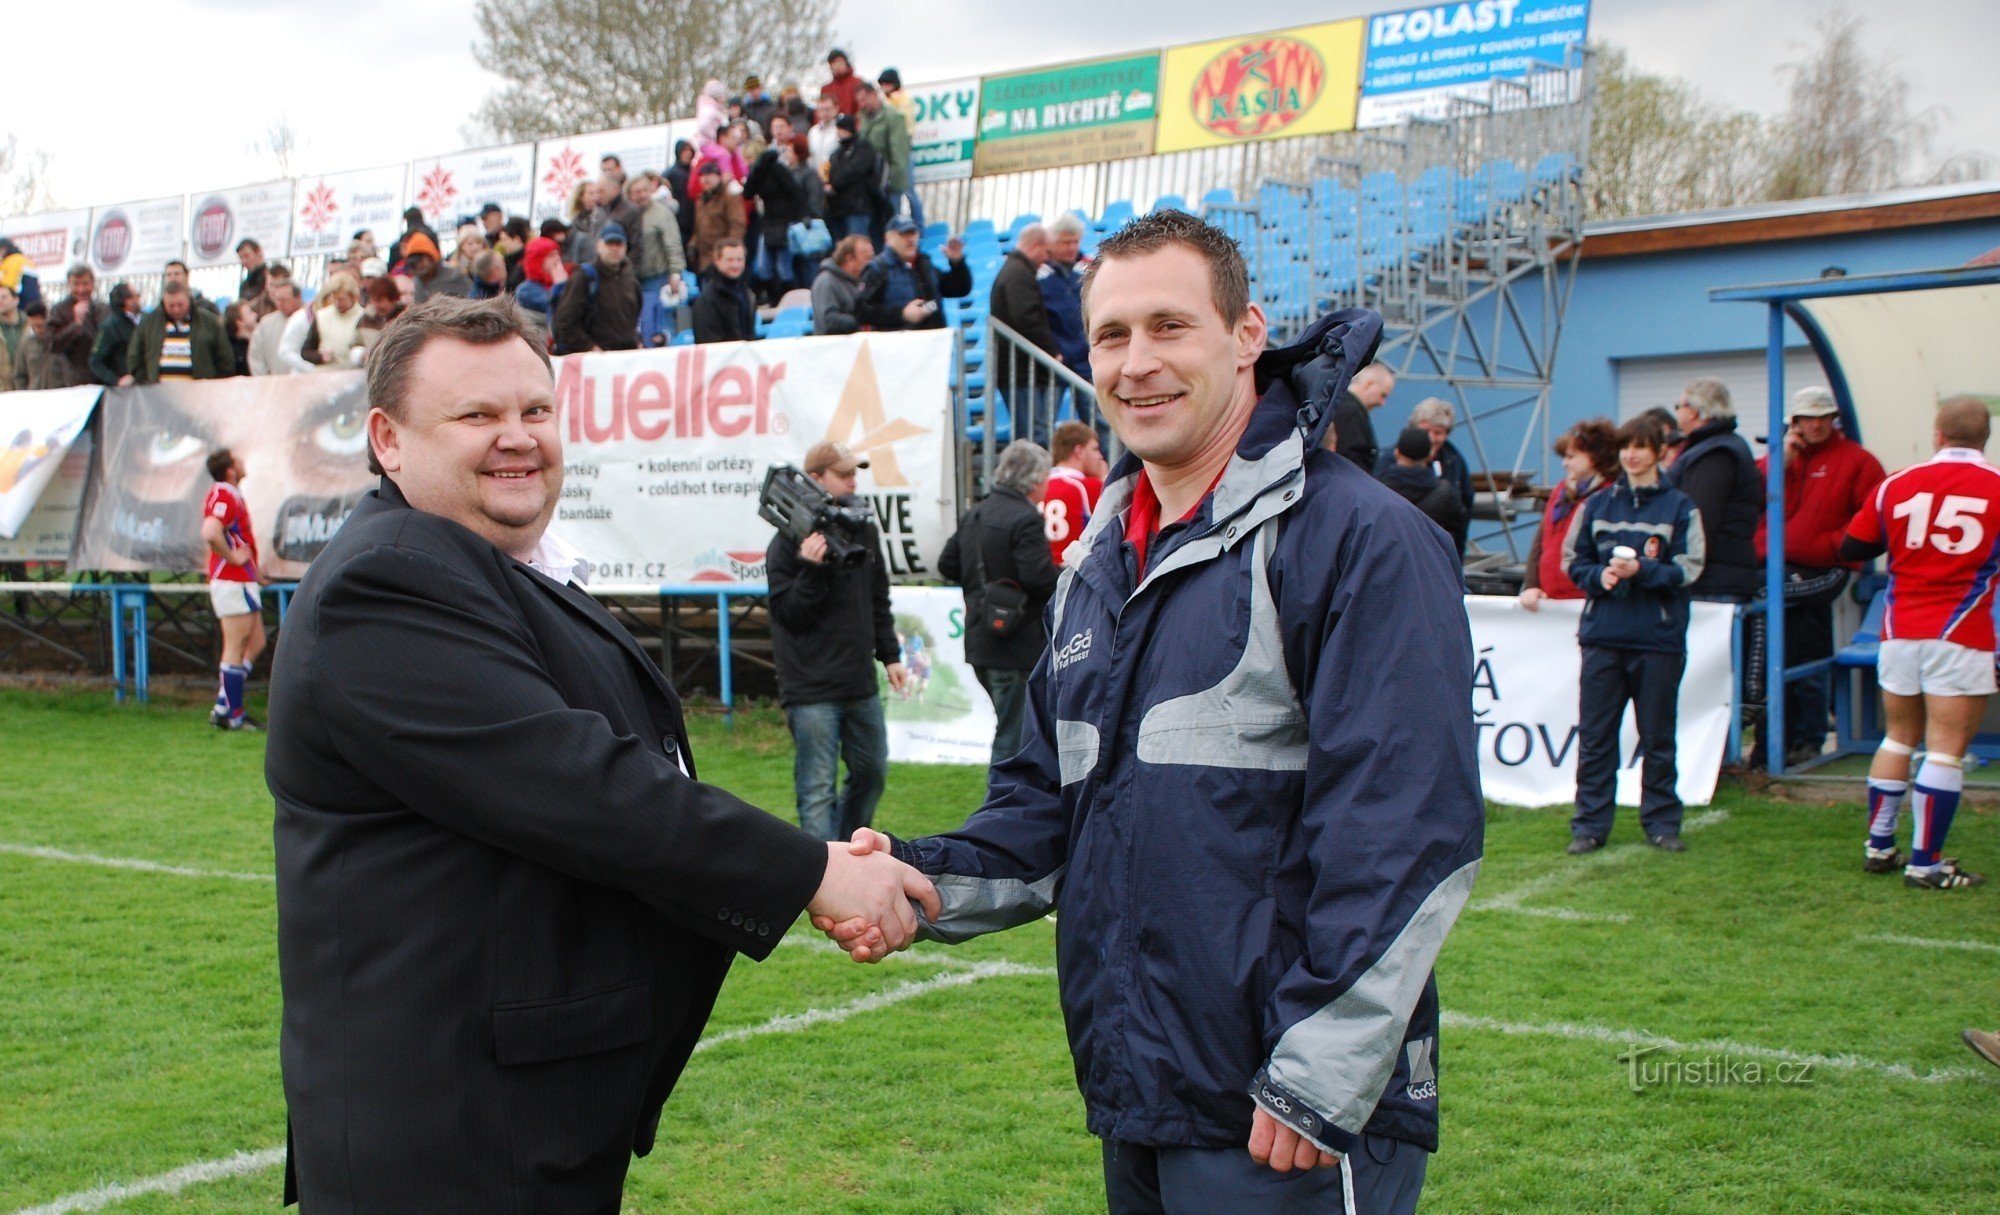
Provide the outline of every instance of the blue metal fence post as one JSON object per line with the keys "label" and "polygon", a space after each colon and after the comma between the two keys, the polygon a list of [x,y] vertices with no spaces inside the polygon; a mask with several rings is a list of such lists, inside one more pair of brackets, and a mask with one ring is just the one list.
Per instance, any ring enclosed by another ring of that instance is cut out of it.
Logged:
{"label": "blue metal fence post", "polygon": [[[150,594],[149,585],[142,583],[120,583],[111,588],[114,671],[117,700],[124,700],[127,671],[131,674],[134,696],[142,703],[149,700],[149,653],[147,611]],[[128,665],[125,649],[128,639],[132,650]]]}
{"label": "blue metal fence post", "polygon": [[1767,669],[1764,718],[1760,740],[1766,748],[1767,771],[1774,776],[1783,774],[1786,759],[1784,706],[1786,682],[1784,599],[1784,353],[1783,344],[1785,317],[1782,302],[1772,301],[1768,307],[1768,387],[1767,474],[1765,528],[1767,537],[1766,584]]}
{"label": "blue metal fence post", "polygon": [[718,639],[720,694],[725,713],[725,724],[733,729],[733,658],[731,646],[730,596],[728,590],[716,591],[718,606]]}

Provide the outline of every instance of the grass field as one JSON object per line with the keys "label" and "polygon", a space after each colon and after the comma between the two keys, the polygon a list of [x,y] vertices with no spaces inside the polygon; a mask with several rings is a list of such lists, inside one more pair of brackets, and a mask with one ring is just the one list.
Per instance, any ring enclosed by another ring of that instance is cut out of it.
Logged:
{"label": "grass field", "polygon": [[[1859,809],[1788,804],[1730,793],[1690,824],[1686,855],[1654,854],[1625,820],[1606,853],[1568,859],[1562,810],[1495,810],[1476,902],[1451,938],[1438,974],[1448,1018],[1440,1065],[1445,1141],[1426,1192],[1426,1212],[1990,1212],[2000,1208],[2000,1077],[1957,1041],[1965,1025],[2000,1026],[2000,885],[1950,896],[1859,873]],[[123,1213],[271,1211],[277,1203],[282,1135],[270,825],[260,740],[206,729],[199,708],[112,706],[106,694],[0,691],[0,736],[9,759],[0,790],[0,1213],[107,1209]],[[737,966],[703,1047],[668,1106],[658,1150],[634,1165],[625,1205],[630,1212],[1085,1212],[1102,1209],[1095,1142],[1084,1131],[1055,996],[1052,932],[1046,922],[950,951],[928,945],[876,968],[846,964],[798,930],[768,962]],[[774,713],[696,720],[696,750],[706,776],[769,808],[789,804],[790,745]],[[905,835],[954,826],[975,803],[983,780],[974,770],[896,767],[879,824]],[[1962,812],[1951,844],[1972,868],[2000,869],[2000,817]]]}

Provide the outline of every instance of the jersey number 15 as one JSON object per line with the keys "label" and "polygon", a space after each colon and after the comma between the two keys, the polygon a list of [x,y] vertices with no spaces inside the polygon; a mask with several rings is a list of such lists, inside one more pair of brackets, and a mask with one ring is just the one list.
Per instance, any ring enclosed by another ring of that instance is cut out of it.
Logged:
{"label": "jersey number 15", "polygon": [[1989,499],[1960,495],[1946,495],[1933,518],[1932,512],[1937,498],[1932,492],[1921,492],[1913,495],[1890,511],[1893,519],[1908,521],[1903,546],[1909,549],[1921,549],[1927,541],[1942,553],[1955,556],[1967,553],[1978,547],[1984,539],[1984,529],[1979,517],[1988,509]]}

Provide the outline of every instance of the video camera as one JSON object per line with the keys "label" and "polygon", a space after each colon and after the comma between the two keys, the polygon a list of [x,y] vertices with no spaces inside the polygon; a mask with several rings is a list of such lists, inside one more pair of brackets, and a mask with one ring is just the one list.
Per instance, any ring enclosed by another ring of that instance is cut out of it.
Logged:
{"label": "video camera", "polygon": [[849,568],[861,565],[868,557],[868,547],[861,541],[872,518],[865,507],[843,505],[810,477],[790,465],[776,465],[767,470],[757,510],[761,517],[800,544],[817,531],[827,539],[827,562],[837,568]]}

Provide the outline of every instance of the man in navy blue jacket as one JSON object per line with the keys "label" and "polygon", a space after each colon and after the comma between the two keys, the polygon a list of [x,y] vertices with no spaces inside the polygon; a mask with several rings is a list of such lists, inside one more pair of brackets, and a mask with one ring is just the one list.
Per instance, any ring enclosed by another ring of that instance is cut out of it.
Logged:
{"label": "man in navy blue jacket", "polygon": [[1691,498],[1661,480],[1659,466],[1666,438],[1657,421],[1642,416],[1626,423],[1617,433],[1623,474],[1610,491],[1590,497],[1566,540],[1565,565],[1587,600],[1578,632],[1582,653],[1576,803],[1569,854],[1580,855],[1603,847],[1613,825],[1619,735],[1627,702],[1633,706],[1643,757],[1641,826],[1650,845],[1674,853],[1686,849],[1680,834],[1683,807],[1677,793],[1676,732],[1678,690],[1685,664],[1691,586],[1701,575],[1707,553],[1702,519]]}
{"label": "man in navy blue jacket", "polygon": [[1380,338],[1380,318],[1359,310],[1325,318],[1296,345],[1271,352],[1238,248],[1220,231],[1180,211],[1139,218],[1102,245],[1083,295],[1098,401],[1126,448],[1049,608],[1050,645],[1030,678],[1020,752],[994,768],[985,805],[954,833],[907,842],[866,832],[855,847],[887,847],[934,879],[944,908],[927,933],[952,942],[1038,920],[1055,908],[1060,992],[1089,1129],[1102,1138],[1108,1200],[1113,1213],[1333,1211],[1413,1211],[1437,1136],[1437,955],[1480,867],[1483,816],[1468,703],[1473,658],[1455,556],[1445,535],[1359,467],[1320,447],[1335,396]]}

